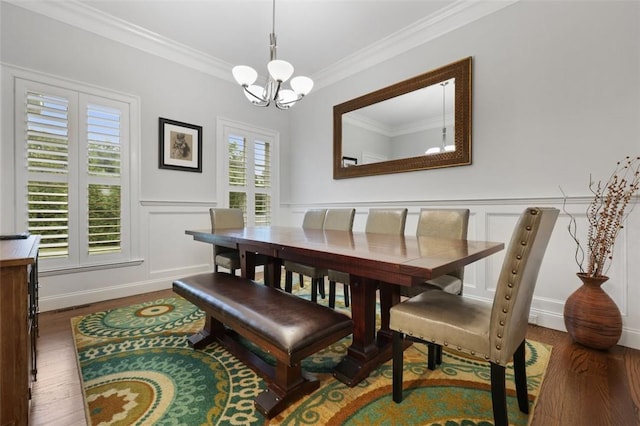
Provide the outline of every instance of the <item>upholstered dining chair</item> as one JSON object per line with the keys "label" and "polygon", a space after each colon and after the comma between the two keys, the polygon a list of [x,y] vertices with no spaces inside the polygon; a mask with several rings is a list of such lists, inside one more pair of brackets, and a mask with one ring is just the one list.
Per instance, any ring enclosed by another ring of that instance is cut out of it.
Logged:
{"label": "upholstered dining chair", "polygon": [[[220,229],[245,228],[243,211],[238,208],[210,208],[210,213],[211,227],[212,231]],[[235,275],[236,271],[241,268],[240,255],[238,250],[231,248],[213,245],[214,267],[214,272],[218,272],[219,267],[227,269],[230,273]],[[267,257],[262,255],[256,255],[256,265],[265,265],[267,262]]]}
{"label": "upholstered dining chair", "polygon": [[[446,346],[490,363],[491,391],[495,425],[508,425],[505,383],[505,366],[513,358],[516,392],[519,408],[523,413],[528,413],[527,385],[525,362],[525,341],[529,312],[538,274],[559,210],[554,208],[529,207],[521,214],[510,241],[496,287],[493,303],[484,302],[437,290],[427,290],[392,307],[390,311],[390,328],[393,332],[393,401],[400,403],[403,397],[403,339],[407,339]],[[429,352],[428,369],[435,369],[435,361]]]}
{"label": "upholstered dining chair", "polygon": [[[355,214],[355,209],[328,209],[325,220],[324,229],[329,231],[333,230],[344,231],[352,231]],[[335,305],[335,282],[334,284],[334,292],[330,291],[329,300],[329,306],[334,309]],[[346,307],[349,307],[349,298],[345,296],[345,303]]]}
{"label": "upholstered dining chair", "polygon": [[[422,236],[440,238],[467,239],[468,225],[470,213],[469,209],[438,209],[424,208],[420,210],[416,234],[418,237]],[[462,295],[464,280],[464,266],[447,274],[439,276],[427,281],[421,285],[409,287],[401,287],[400,292],[402,296],[409,297],[413,297],[426,290],[433,289],[439,289],[454,294]],[[429,356],[434,356],[431,352],[435,353],[435,359],[437,364],[441,364],[442,360],[442,347],[427,342]]]}
{"label": "upholstered dining chair", "polygon": [[[416,234],[418,237],[422,236],[440,238],[459,239],[463,240],[467,239],[468,226],[470,213],[469,209],[438,209],[424,208],[420,210]],[[427,281],[423,285],[401,288],[401,295],[408,297],[413,297],[427,289],[434,288],[440,289],[453,294],[462,294],[463,289],[464,271],[464,266],[448,274],[442,275]]]}
{"label": "upholstered dining chair", "polygon": [[[317,268],[312,265],[306,265],[301,263],[285,260],[283,265],[285,269],[285,291],[291,293],[292,291],[293,273],[299,273],[299,278],[300,286],[303,287],[304,276],[310,277],[312,282],[312,288],[311,293],[312,301],[316,302],[318,289],[322,297],[325,298],[324,280],[328,271],[324,268]],[[324,226],[327,209],[311,209],[306,211],[303,220],[302,229],[316,229],[321,230]]]}
{"label": "upholstered dining chair", "polygon": [[[407,212],[407,208],[373,208],[369,210],[365,227],[365,233],[371,233],[394,234],[400,235],[404,234]],[[348,307],[350,278],[348,273],[330,269],[328,270],[329,286],[329,307],[334,308],[335,304],[336,283],[343,283],[345,304]]]}
{"label": "upholstered dining chair", "polygon": [[324,226],[324,230],[352,231],[353,225],[355,214],[355,209],[351,208],[338,208],[336,209],[328,209],[325,219]]}

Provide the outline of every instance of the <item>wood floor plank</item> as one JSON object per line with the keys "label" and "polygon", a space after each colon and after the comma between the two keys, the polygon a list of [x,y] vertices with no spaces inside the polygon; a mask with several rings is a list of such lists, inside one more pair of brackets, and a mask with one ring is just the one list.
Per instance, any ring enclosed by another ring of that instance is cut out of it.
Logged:
{"label": "wood floor plank", "polygon": [[[607,352],[590,350],[574,343],[566,333],[531,325],[528,330],[528,338],[552,345],[550,362],[531,421],[531,426],[567,425],[596,426],[640,425],[640,351],[618,346]],[[40,315],[40,336],[38,340],[38,380],[35,385],[31,404],[32,426],[78,426],[86,424],[84,404],[70,322],[71,318],[118,307],[173,296],[171,289],[157,292],[107,301],[60,312],[47,312]]]}

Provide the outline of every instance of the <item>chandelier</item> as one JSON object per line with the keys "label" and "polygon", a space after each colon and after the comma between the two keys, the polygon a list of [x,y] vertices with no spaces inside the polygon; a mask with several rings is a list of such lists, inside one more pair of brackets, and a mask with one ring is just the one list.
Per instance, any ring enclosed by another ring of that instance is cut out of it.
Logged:
{"label": "chandelier", "polygon": [[445,81],[439,84],[443,87],[442,110],[442,118],[443,122],[442,133],[442,142],[441,147],[436,147],[430,148],[424,153],[428,155],[444,152],[455,151],[455,144],[447,144],[446,128],[445,113],[445,88],[449,83],[449,81]]}
{"label": "chandelier", "polygon": [[313,87],[313,80],[308,77],[302,76],[293,77],[290,82],[291,89],[283,89],[283,85],[293,74],[294,68],[289,62],[277,59],[277,44],[275,30],[275,0],[273,2],[272,31],[270,35],[270,60],[267,66],[269,75],[265,87],[255,84],[258,74],[252,67],[245,65],[237,65],[231,71],[237,83],[241,85],[248,100],[257,106],[266,107],[273,103],[278,109],[288,109],[310,92]]}

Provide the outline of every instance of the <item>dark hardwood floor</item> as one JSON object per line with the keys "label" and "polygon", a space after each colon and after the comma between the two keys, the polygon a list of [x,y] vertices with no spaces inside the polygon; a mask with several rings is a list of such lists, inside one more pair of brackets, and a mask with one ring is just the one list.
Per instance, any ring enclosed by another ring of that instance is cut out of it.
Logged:
{"label": "dark hardwood floor", "polygon": [[[640,425],[640,351],[618,346],[607,352],[590,350],[573,343],[566,333],[535,326],[529,326],[528,338],[553,345],[550,363],[532,418],[531,425],[595,425]],[[38,340],[38,379],[34,386],[34,392],[31,404],[32,425],[69,426],[86,424],[81,387],[70,323],[72,317],[173,295],[171,290],[157,292],[107,301],[60,312],[48,312],[40,315],[40,336]]]}

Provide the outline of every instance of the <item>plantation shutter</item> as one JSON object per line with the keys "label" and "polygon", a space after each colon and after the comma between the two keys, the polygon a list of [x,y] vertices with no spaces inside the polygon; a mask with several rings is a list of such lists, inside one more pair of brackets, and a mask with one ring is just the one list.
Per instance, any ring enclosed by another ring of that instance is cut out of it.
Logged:
{"label": "plantation shutter", "polygon": [[131,108],[137,108],[133,99],[107,92],[65,88],[63,84],[41,83],[32,80],[15,78],[16,146],[18,155],[16,165],[16,227],[41,236],[40,257],[49,270],[117,263],[129,260],[132,252],[131,227],[131,175],[129,155],[131,148]]}
{"label": "plantation shutter", "polygon": [[117,109],[89,103],[86,108],[87,161],[88,199],[88,250],[90,254],[118,252],[121,248],[121,112]]}
{"label": "plantation shutter", "polygon": [[27,194],[28,230],[32,233],[41,235],[40,256],[44,258],[49,257],[64,257],[69,255],[69,99],[63,97],[28,91],[26,95],[26,120],[27,170],[28,175]]}
{"label": "plantation shutter", "polygon": [[245,139],[240,136],[230,135],[228,143],[228,172],[229,198],[229,207],[234,208],[241,208],[246,218],[247,208],[247,195],[246,191],[247,177],[247,160]]}
{"label": "plantation shutter", "polygon": [[227,136],[227,167],[228,175],[227,186],[229,207],[242,209],[245,214],[246,222],[255,225],[267,225],[271,224],[272,204],[272,143],[261,140],[250,134],[243,136],[230,132]]}
{"label": "plantation shutter", "polygon": [[256,140],[254,148],[254,161],[255,205],[255,221],[256,225],[269,225],[271,222],[271,196],[270,192],[271,186],[271,171],[270,144],[264,141]]}

